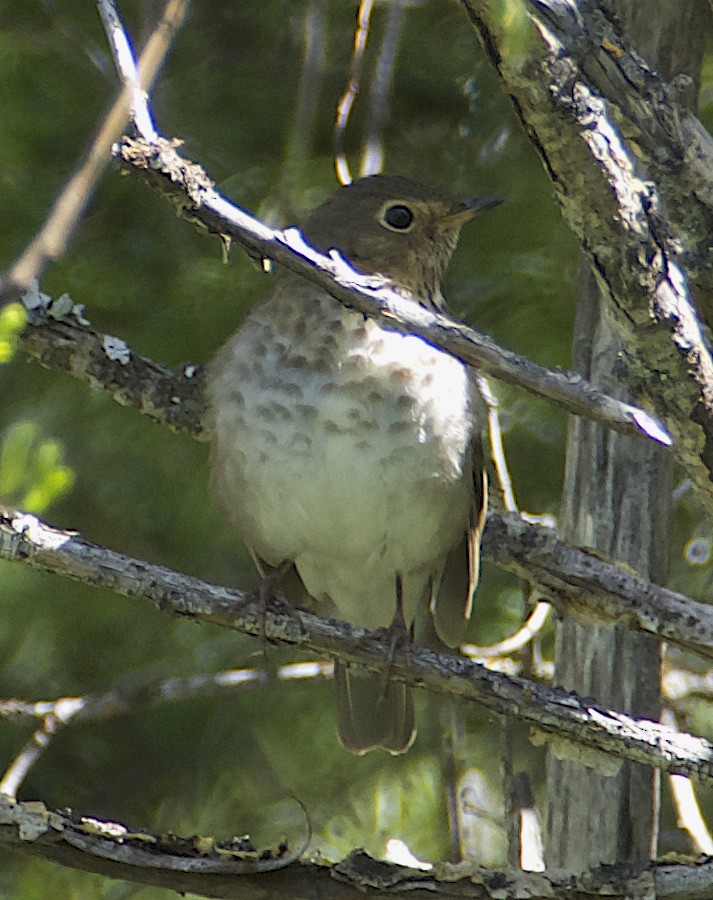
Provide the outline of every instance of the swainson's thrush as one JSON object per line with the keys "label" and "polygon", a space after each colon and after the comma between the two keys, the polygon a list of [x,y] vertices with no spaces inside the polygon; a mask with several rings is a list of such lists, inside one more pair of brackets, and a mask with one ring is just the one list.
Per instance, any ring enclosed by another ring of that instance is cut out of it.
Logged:
{"label": "swainson's thrush", "polygon": [[[297,274],[282,272],[269,296],[255,307],[209,367],[208,397],[212,413],[213,488],[263,571],[292,562],[304,589],[325,611],[371,630],[389,626],[395,615],[398,593],[407,626],[417,642],[423,622],[450,648],[459,644],[468,620],[479,572],[479,545],[487,501],[481,434],[485,410],[472,373],[465,365],[417,337],[397,333],[341,305],[325,291]],[[458,203],[401,176],[370,176],[340,188],[309,217],[302,232],[309,243],[323,251],[336,247],[358,270],[383,276],[418,303],[438,311],[445,307],[440,284],[464,223],[497,201],[485,197]],[[411,690],[404,685],[337,663],[335,676],[338,731],[343,746],[358,754],[380,746],[395,754],[407,750],[415,734]]]}

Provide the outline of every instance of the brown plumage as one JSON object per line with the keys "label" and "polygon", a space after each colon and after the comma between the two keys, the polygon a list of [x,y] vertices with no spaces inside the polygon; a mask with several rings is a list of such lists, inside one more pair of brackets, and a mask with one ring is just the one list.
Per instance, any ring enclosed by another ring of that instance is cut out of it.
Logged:
{"label": "brown plumage", "polygon": [[[290,560],[307,594],[325,611],[370,629],[389,627],[395,614],[397,580],[402,592],[405,623],[417,640],[430,628],[447,646],[457,646],[467,625],[479,571],[479,546],[487,500],[481,437],[485,410],[473,376],[463,364],[416,337],[399,334],[341,305],[323,290],[295,274],[282,273],[269,296],[252,310],[209,368],[214,491],[262,567],[276,567]],[[321,250],[336,248],[359,270],[381,274],[425,306],[445,308],[440,284],[464,223],[495,202],[489,197],[460,204],[403,177],[373,176],[340,188],[308,218],[303,230],[307,240]],[[407,687],[338,663],[335,676],[338,732],[344,746],[358,754],[379,746],[397,754],[409,748],[415,733],[411,691]]]}

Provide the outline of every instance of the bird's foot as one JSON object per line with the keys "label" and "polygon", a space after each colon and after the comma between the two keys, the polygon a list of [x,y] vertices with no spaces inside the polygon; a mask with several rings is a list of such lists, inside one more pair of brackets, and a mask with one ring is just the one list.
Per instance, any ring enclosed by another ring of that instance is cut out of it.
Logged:
{"label": "bird's foot", "polygon": [[269,604],[274,602],[285,603],[285,597],[281,590],[282,580],[291,567],[293,563],[288,560],[275,567],[262,566],[262,578],[257,592],[258,610],[258,636],[263,644],[269,643],[266,632],[267,609]]}
{"label": "bird's foot", "polygon": [[385,694],[389,682],[396,651],[409,646],[412,641],[412,634],[406,623],[403,608],[403,587],[401,575],[396,574],[396,603],[394,615],[391,624],[387,627],[379,630],[382,638],[389,638],[389,647],[386,658],[386,663],[382,678],[382,687]]}

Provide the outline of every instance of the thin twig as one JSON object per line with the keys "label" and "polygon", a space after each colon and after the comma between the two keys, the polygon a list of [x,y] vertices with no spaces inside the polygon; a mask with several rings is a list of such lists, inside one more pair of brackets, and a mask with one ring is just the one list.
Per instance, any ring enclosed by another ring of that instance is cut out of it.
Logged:
{"label": "thin twig", "polygon": [[387,18],[369,93],[369,115],[360,158],[360,177],[382,172],[384,165],[383,131],[388,118],[390,92],[393,80],[395,63],[398,50],[404,17],[404,0],[391,0],[388,6]]}
{"label": "thin twig", "polygon": [[45,716],[41,726],[35,731],[22,749],[11,762],[0,780],[0,795],[14,800],[26,776],[50,744],[57,731],[62,727],[62,723],[52,714]]}
{"label": "thin twig", "polygon": [[[696,794],[695,788],[689,777],[671,773],[669,780],[678,826],[688,833],[696,852],[708,856],[713,856],[713,839],[701,811]],[[661,716],[662,723],[676,732],[678,728],[675,716],[670,709],[663,709]]]}
{"label": "thin twig", "polygon": [[203,675],[141,681],[130,688],[115,688],[108,691],[36,701],[0,700],[0,717],[13,724],[22,725],[53,716],[64,725],[77,721],[85,722],[107,719],[143,708],[229,694],[262,686],[275,681],[287,683],[317,679],[330,679],[333,674],[333,661],[308,660],[279,666],[274,672],[266,669],[250,667],[224,670]]}
{"label": "thin twig", "polygon": [[501,490],[504,508],[509,512],[519,514],[519,508],[516,500],[505,453],[499,414],[499,404],[496,396],[487,378],[479,373],[477,379],[480,392],[486,404],[488,412],[488,434],[490,446],[490,455],[495,468]]}
{"label": "thin twig", "polygon": [[113,0],[97,0],[97,5],[105,30],[108,42],[111,49],[115,65],[130,96],[129,115],[139,133],[148,139],[154,140],[158,138],[148,104],[148,86],[140,76],[128,36],[119,16]]}
{"label": "thin twig", "polygon": [[347,84],[337,106],[333,140],[335,164],[337,178],[340,184],[349,184],[352,180],[352,175],[346,155],[344,144],[345,133],[353,105],[359,90],[361,81],[364,55],[368,39],[374,0],[360,0],[357,17],[357,26],[355,30],[352,54]]}
{"label": "thin twig", "polygon": [[[0,304],[17,299],[33,280],[37,279],[48,263],[62,257],[100,178],[111,159],[111,148],[125,128],[135,90],[130,86],[125,86],[107,114],[83,161],[71,176],[57,198],[53,207],[38,233],[30,242],[20,256],[0,278]],[[139,63],[140,83],[147,89],[152,83],[168,51],[175,33],[181,24],[188,5],[188,0],[167,0],[163,15],[147,42]]]}
{"label": "thin twig", "polygon": [[517,653],[521,650],[539,633],[546,623],[552,608],[549,602],[539,600],[523,625],[514,634],[495,644],[484,646],[469,644],[462,645],[461,650],[464,654],[473,659],[481,660],[489,658],[504,657]]}
{"label": "thin twig", "polygon": [[30,770],[49,746],[52,739],[58,731],[71,723],[101,720],[131,713],[143,708],[236,692],[260,686],[272,681],[292,682],[318,678],[331,678],[333,674],[333,663],[323,661],[294,662],[280,667],[273,673],[263,669],[247,668],[226,670],[205,675],[196,675],[185,678],[170,678],[159,681],[141,682],[129,688],[122,688],[74,697],[61,697],[54,700],[30,702],[14,700],[0,701],[0,717],[15,724],[24,724],[39,719],[41,723],[7,769],[0,781],[0,794],[15,798]]}

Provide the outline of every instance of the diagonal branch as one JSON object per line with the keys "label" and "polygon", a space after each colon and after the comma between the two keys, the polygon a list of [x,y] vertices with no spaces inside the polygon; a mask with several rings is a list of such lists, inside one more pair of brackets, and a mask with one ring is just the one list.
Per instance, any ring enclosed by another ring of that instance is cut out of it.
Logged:
{"label": "diagonal branch", "polygon": [[[102,388],[120,405],[129,406],[177,431],[186,431],[203,440],[200,423],[206,411],[202,395],[204,374],[201,366],[188,363],[171,370],[135,353],[123,340],[94,330],[83,314],[83,305],[75,305],[63,312],[54,311],[54,304],[46,294],[27,294],[28,322],[20,338],[21,349],[45,367],[69,373],[92,386]],[[480,369],[499,369],[501,377],[554,400],[568,410],[604,423],[615,430],[636,435],[646,434],[666,444],[668,438],[660,427],[645,411],[617,400],[592,387],[577,374],[545,369],[498,346],[488,338],[456,322],[457,335],[451,326],[435,322],[424,330],[432,336],[431,343],[441,346],[455,342],[466,348],[453,353],[466,362],[482,355],[489,362]],[[443,316],[434,317],[426,310],[412,311],[407,308],[402,313],[403,331],[411,331],[411,322],[422,321],[426,318],[445,320]],[[388,323],[393,327],[394,320],[385,314]],[[374,305],[370,297],[366,305]],[[404,301],[394,295],[402,306]]]}
{"label": "diagonal branch", "polygon": [[[460,0],[514,102],[516,110],[551,177],[567,223],[579,239],[611,307],[624,348],[622,364],[628,366],[630,381],[646,394],[674,439],[676,454],[710,508],[713,503],[713,358],[687,284],[686,232],[673,230],[662,214],[663,200],[658,185],[648,180],[648,164],[659,147],[630,146],[626,121],[619,131],[611,107],[624,117],[639,104],[642,118],[653,113],[649,81],[627,81],[625,65],[615,87],[603,76],[596,84],[587,77],[597,66],[589,63],[586,73],[577,60],[594,57],[608,74],[614,65],[607,55],[620,62],[635,58],[611,26],[603,35],[590,17],[606,18],[600,3],[569,0],[524,0],[534,22],[526,56],[507,37],[507,28],[498,6],[481,0]],[[668,184],[678,183],[680,197],[688,193],[691,206],[697,207],[686,184],[696,180],[684,155],[669,172]],[[674,134],[682,115],[662,90],[656,95],[658,120],[669,116]],[[642,163],[637,156],[642,148],[648,156]],[[703,140],[703,129],[699,127],[699,145]]]}
{"label": "diagonal branch", "polygon": [[[636,575],[559,540],[551,529],[534,526],[515,515],[502,517],[491,513],[483,542],[483,556],[541,588],[558,608],[575,610],[585,603],[587,613],[652,634],[707,655],[713,655],[713,609],[651,583]],[[130,406],[177,431],[185,431],[202,441],[206,436],[204,425],[203,370],[193,364],[184,364],[172,372],[132,352],[123,342],[94,331],[73,311],[59,319],[39,305],[29,311],[30,321],[22,337],[22,348],[43,365],[68,371],[92,385],[99,385],[122,405]]]}
{"label": "diagonal branch", "polygon": [[[264,633],[268,639],[356,663],[378,673],[382,672],[389,645],[363,629],[320,617],[300,608],[269,607],[263,620],[261,604],[240,591],[222,587],[93,545],[74,533],[52,528],[31,515],[7,514],[0,518],[0,558],[19,560],[32,567],[97,586],[106,587],[121,595],[150,599],[160,610],[258,636]],[[548,740],[573,741],[590,750],[637,761],[663,770],[713,781],[713,746],[701,738],[678,734],[658,724],[601,707],[565,692],[494,672],[466,659],[413,646],[394,652],[390,675],[397,680],[477,702],[495,712],[523,720]],[[607,761],[596,752],[596,760]]]}
{"label": "diagonal branch", "polygon": [[[133,86],[129,84],[123,87],[103,121],[98,133],[90,145],[85,156],[60,192],[42,227],[20,256],[5,273],[0,274],[0,307],[4,302],[15,300],[41,273],[48,264],[64,255],[73,234],[109,161],[111,147],[126,125],[132,104]],[[188,0],[167,0],[162,15],[150,36],[139,63],[143,84],[148,87],[156,76],[187,11]]]}
{"label": "diagonal branch", "polygon": [[[117,150],[128,167],[135,167],[149,181],[171,197],[183,216],[202,225],[210,231],[239,240],[253,255],[271,258],[321,285],[343,303],[365,314],[377,317],[394,330],[418,335],[482,371],[556,402],[570,412],[592,418],[624,433],[648,436],[665,444],[671,443],[669,437],[657,422],[644,410],[613,398],[589,384],[577,374],[547,369],[499,346],[489,338],[448,317],[415,305],[388,287],[381,279],[356,272],[337,254],[323,255],[309,247],[295,228],[282,231],[269,228],[231,204],[217,193],[201,168],[182,159],[170,142],[160,139],[157,145],[126,138]],[[39,342],[38,322],[35,318],[35,333]]]}
{"label": "diagonal branch", "polygon": [[119,338],[96,331],[84,316],[82,305],[73,306],[59,314],[55,309],[63,297],[52,303],[47,295],[33,293],[24,299],[28,309],[28,321],[18,343],[26,354],[47,368],[68,373],[92,387],[100,388],[120,405],[130,407],[175,431],[184,431],[205,441],[206,436],[202,429],[202,419],[205,413],[205,403],[203,394],[204,378],[202,367],[191,363],[183,364],[172,370],[134,352]]}

